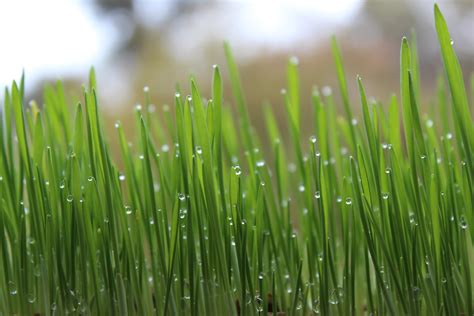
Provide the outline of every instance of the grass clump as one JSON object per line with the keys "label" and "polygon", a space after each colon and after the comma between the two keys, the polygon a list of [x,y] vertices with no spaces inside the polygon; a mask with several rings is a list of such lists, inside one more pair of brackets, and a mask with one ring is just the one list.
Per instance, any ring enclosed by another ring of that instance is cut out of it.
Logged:
{"label": "grass clump", "polygon": [[[83,99],[71,112],[60,83],[44,90],[44,106],[24,107],[24,79],[6,89],[0,129],[0,244],[0,315],[66,314],[70,313],[102,315],[211,315],[283,313],[287,315],[334,314],[432,314],[473,315],[473,233],[468,223],[474,223],[474,126],[461,70],[443,17],[435,5],[435,21],[451,99],[445,97],[444,77],[440,78],[436,117],[419,114],[419,81],[416,46],[404,38],[401,45],[400,101],[394,96],[386,108],[381,102],[368,100],[361,78],[357,78],[360,102],[350,101],[340,50],[333,40],[333,49],[345,116],[337,116],[331,93],[320,95],[317,88],[313,91],[314,136],[303,142],[300,127],[301,114],[297,59],[288,62],[288,87],[282,91],[291,143],[286,151],[271,107],[264,109],[271,151],[265,156],[261,149],[264,141],[251,127],[237,68],[228,45],[225,49],[232,88],[239,114],[235,118],[223,100],[222,79],[218,66],[214,68],[211,99],[203,99],[195,81],[191,80],[191,95],[185,97],[176,92],[174,111],[161,116],[138,107],[134,112],[139,133],[132,147],[117,121],[123,171],[119,170],[110,152],[99,113],[94,72],[90,73],[89,87],[83,89]],[[351,113],[358,102],[362,106],[361,119]]]}

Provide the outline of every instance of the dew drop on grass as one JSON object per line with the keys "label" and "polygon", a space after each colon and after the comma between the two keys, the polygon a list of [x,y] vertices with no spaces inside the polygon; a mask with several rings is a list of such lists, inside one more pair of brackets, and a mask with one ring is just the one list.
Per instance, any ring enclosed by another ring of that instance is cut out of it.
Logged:
{"label": "dew drop on grass", "polygon": [[72,201],[73,203],[73,196],[72,195],[68,195],[67,198],[67,202],[71,203]]}
{"label": "dew drop on grass", "polygon": [[317,140],[316,136],[313,135],[309,137],[310,142],[314,144],[315,144]]}
{"label": "dew drop on grass", "polygon": [[88,179],[89,183],[90,182],[94,181],[94,177],[93,176],[89,176]]}
{"label": "dew drop on grass", "polygon": [[414,224],[415,222],[415,214],[412,212],[410,212],[409,215],[409,220],[410,224]]}
{"label": "dew drop on grass", "polygon": [[462,230],[463,230],[467,229],[468,225],[468,224],[464,216],[462,216],[460,217],[460,221],[459,225]]}
{"label": "dew drop on grass", "polygon": [[65,183],[63,179],[60,183],[59,187],[60,189],[64,189],[65,185]]}
{"label": "dew drop on grass", "polygon": [[120,126],[120,122],[118,121],[116,121],[114,127],[115,125],[115,127],[117,130]]}
{"label": "dew drop on grass", "polygon": [[292,56],[291,58],[290,56],[290,63],[293,65],[298,65],[299,63],[299,61],[297,57],[296,56]]}
{"label": "dew drop on grass", "polygon": [[390,174],[391,173],[391,169],[387,167],[385,170],[385,172],[386,174]]}
{"label": "dew drop on grass", "polygon": [[233,168],[236,176],[240,176],[242,172],[241,169],[242,168],[238,165],[235,165]]}
{"label": "dew drop on grass", "polygon": [[304,185],[299,185],[298,189],[300,193],[301,192],[304,192],[305,190],[305,189]]}
{"label": "dew drop on grass", "polygon": [[346,205],[351,205],[352,203],[352,201],[350,197],[347,197],[346,199],[346,203],[345,201]]}
{"label": "dew drop on grass", "polygon": [[319,299],[315,299],[312,303],[312,310],[315,314],[319,314],[320,313],[319,304],[320,304]]}
{"label": "dew drop on grass", "polygon": [[451,39],[450,41],[450,45],[452,45],[453,47],[454,43],[454,40]]}
{"label": "dew drop on grass", "polygon": [[200,155],[202,154],[202,150],[201,146],[196,146],[196,148],[195,149],[197,154]]}
{"label": "dew drop on grass", "polygon": [[168,152],[169,150],[169,145],[167,144],[163,144],[161,148],[162,152]]}
{"label": "dew drop on grass", "polygon": [[8,283],[8,287],[10,295],[16,295],[18,292],[18,290],[15,283],[13,281],[9,281]]}
{"label": "dew drop on grass", "polygon": [[126,178],[124,174],[120,174],[119,176],[119,180],[121,181],[125,181]]}
{"label": "dew drop on grass", "polygon": [[257,167],[261,167],[265,166],[265,161],[261,160],[257,162],[256,165]]}
{"label": "dew drop on grass", "polygon": [[36,241],[35,238],[31,237],[28,237],[27,240],[28,244],[33,245],[34,245]]}
{"label": "dew drop on grass", "polygon": [[180,201],[184,201],[185,199],[185,195],[182,193],[178,193],[178,198]]}
{"label": "dew drop on grass", "polygon": [[51,305],[51,311],[55,311],[57,308],[57,306],[55,302],[54,301]]}
{"label": "dew drop on grass", "polygon": [[441,283],[445,284],[446,282],[447,284],[447,279],[444,277],[441,278]]}
{"label": "dew drop on grass", "polygon": [[387,200],[389,197],[389,193],[386,192],[382,194],[382,198],[385,200]]}
{"label": "dew drop on grass", "polygon": [[321,195],[320,191],[316,191],[314,196],[315,196],[316,199],[318,199],[322,196]]}
{"label": "dew drop on grass", "polygon": [[31,293],[27,294],[27,299],[30,304],[32,304],[36,301],[36,297],[35,293]]}
{"label": "dew drop on grass", "polygon": [[337,294],[336,291],[337,290],[333,290],[330,294],[329,299],[329,303],[333,305],[337,305],[339,303],[339,299]]}
{"label": "dew drop on grass", "polygon": [[327,97],[331,95],[332,95],[332,90],[330,86],[323,86],[321,90],[321,91],[323,95],[323,96]]}
{"label": "dew drop on grass", "polygon": [[429,118],[426,122],[426,127],[430,128],[433,127],[434,124],[432,120],[430,119]]}
{"label": "dew drop on grass", "polygon": [[142,109],[142,105],[141,104],[137,104],[135,107],[136,112],[137,111],[141,111]]}
{"label": "dew drop on grass", "polygon": [[447,133],[446,136],[447,139],[450,140],[454,137],[453,136],[452,133]]}
{"label": "dew drop on grass", "polygon": [[126,205],[125,207],[125,211],[127,215],[131,215],[132,213],[132,208],[130,206]]}
{"label": "dew drop on grass", "polygon": [[358,124],[358,120],[354,118],[351,120],[351,124],[354,126],[356,126]]}

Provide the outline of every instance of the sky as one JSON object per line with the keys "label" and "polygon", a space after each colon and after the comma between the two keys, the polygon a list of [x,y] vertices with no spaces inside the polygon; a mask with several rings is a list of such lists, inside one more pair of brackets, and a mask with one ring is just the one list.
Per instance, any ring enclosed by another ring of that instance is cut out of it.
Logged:
{"label": "sky", "polygon": [[13,79],[18,79],[21,75],[22,70],[25,70],[27,83],[33,84],[43,76],[59,77],[73,73],[87,73],[90,65],[99,63],[107,57],[107,53],[112,49],[118,40],[118,35],[110,24],[102,22],[96,18],[90,7],[79,1],[44,0],[40,1],[14,0],[0,1],[0,37],[2,44],[0,50],[0,87],[10,84]]}
{"label": "sky", "polygon": [[[6,0],[0,2],[0,36],[2,43],[0,51],[0,86],[9,85],[13,79],[18,79],[24,69],[27,80],[27,88],[33,86],[42,78],[57,79],[67,76],[85,77],[91,65],[100,66],[127,35],[110,18],[99,16],[89,1],[71,0]],[[200,15],[190,16],[174,24],[168,38],[170,50],[183,52],[183,56],[176,56],[184,58],[187,50],[201,44],[204,36],[211,36],[229,40],[237,47],[247,46],[254,47],[259,43],[271,48],[287,47],[305,39],[308,28],[324,24],[327,31],[349,20],[361,5],[362,0],[340,0],[336,1],[318,0],[231,0],[224,1],[213,9],[218,11],[200,12]],[[161,19],[165,17],[171,0],[150,1],[146,0],[137,0],[135,7],[135,15],[150,27],[158,27]],[[217,17],[221,18],[208,30],[208,24],[201,23],[202,19]],[[188,49],[183,49],[183,37],[187,38],[185,42]],[[229,10],[229,6],[235,6],[236,10]]]}

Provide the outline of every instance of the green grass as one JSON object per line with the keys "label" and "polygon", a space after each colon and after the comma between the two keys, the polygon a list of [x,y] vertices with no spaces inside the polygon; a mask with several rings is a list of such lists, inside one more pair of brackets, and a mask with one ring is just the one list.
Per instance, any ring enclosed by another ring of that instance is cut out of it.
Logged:
{"label": "green grass", "polygon": [[[191,96],[176,94],[174,110],[156,113],[148,110],[150,95],[145,88],[145,105],[134,111],[138,135],[131,145],[119,121],[116,125],[117,135],[105,135],[99,109],[94,71],[79,103],[73,107],[67,103],[61,83],[44,89],[44,106],[24,106],[24,79],[5,90],[0,129],[0,315],[66,314],[121,315],[215,315],[284,313],[288,315],[333,314],[417,315],[422,314],[474,315],[473,305],[474,141],[474,125],[461,70],[443,16],[435,5],[435,22],[446,76],[440,76],[432,118],[420,113],[419,71],[415,40],[402,39],[400,65],[400,98],[393,96],[388,104],[367,99],[362,79],[356,79],[360,99],[350,100],[346,78],[340,49],[334,38],[333,51],[344,109],[343,116],[337,115],[332,93],[320,94],[316,87],[312,95],[314,137],[301,135],[301,99],[296,58],[288,60],[288,87],[281,93],[287,116],[287,126],[277,126],[272,106],[266,106],[264,114],[268,135],[257,135],[251,125],[236,63],[227,44],[225,50],[234,100],[223,100],[223,84],[219,67],[213,67],[212,95],[202,98],[196,81],[191,81]],[[113,157],[107,143],[113,138],[120,142],[120,157]],[[281,129],[289,130],[290,142],[284,145]],[[228,101],[235,102],[239,115],[234,115]]]}

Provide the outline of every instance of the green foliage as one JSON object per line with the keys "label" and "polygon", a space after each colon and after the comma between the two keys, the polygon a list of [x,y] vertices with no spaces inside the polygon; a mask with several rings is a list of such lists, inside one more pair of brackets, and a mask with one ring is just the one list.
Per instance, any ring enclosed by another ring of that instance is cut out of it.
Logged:
{"label": "green foliage", "polygon": [[[174,109],[159,118],[145,107],[134,110],[138,135],[131,145],[118,121],[116,125],[121,157],[112,157],[100,116],[94,69],[80,104],[67,104],[61,83],[44,89],[44,107],[24,106],[24,79],[5,90],[0,126],[0,315],[64,314],[69,313],[101,315],[248,315],[284,312],[289,315],[420,314],[473,315],[473,227],[474,219],[474,126],[461,71],[443,16],[435,5],[435,21],[447,78],[439,78],[436,104],[439,116],[420,115],[419,69],[415,38],[401,40],[401,104],[394,95],[387,106],[367,98],[361,77],[356,78],[361,111],[354,111],[355,101],[350,101],[340,48],[333,39],[333,51],[345,114],[337,116],[332,94],[313,89],[314,135],[302,143],[301,110],[297,59],[291,58],[287,66],[288,88],[282,92],[291,144],[285,145],[271,105],[265,107],[266,136],[261,138],[252,130],[237,68],[229,46],[225,45],[231,84],[239,115],[235,118],[223,97],[223,80],[218,66],[214,67],[211,99],[204,100],[194,79],[190,83],[191,96],[176,94]],[[270,141],[272,151],[265,155],[258,145]],[[145,104],[150,105],[149,89],[145,89]],[[445,79],[451,96],[448,102]],[[353,113],[362,113],[359,122]]]}

